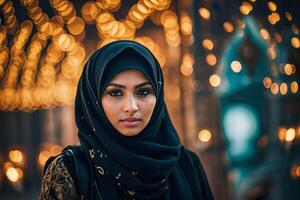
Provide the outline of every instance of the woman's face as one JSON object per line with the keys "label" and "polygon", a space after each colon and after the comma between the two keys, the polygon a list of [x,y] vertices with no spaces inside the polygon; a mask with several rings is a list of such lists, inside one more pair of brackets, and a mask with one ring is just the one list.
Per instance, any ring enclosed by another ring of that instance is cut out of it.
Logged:
{"label": "woman's face", "polygon": [[156,97],[152,86],[144,74],[137,70],[132,69],[121,72],[114,77],[107,86],[101,98],[102,105],[105,113],[108,119],[111,123],[118,131],[120,133],[125,136],[134,136],[140,133],[146,126],[150,120],[152,114],[155,106],[156,101]]}

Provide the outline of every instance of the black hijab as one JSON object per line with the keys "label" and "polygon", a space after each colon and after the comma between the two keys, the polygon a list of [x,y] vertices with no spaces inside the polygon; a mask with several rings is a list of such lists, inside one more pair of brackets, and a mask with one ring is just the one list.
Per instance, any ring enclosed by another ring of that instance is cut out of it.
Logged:
{"label": "black hijab", "polygon": [[[75,103],[75,107],[76,123],[79,130],[78,135],[82,147],[90,159],[96,173],[93,174],[93,178],[97,184],[97,188],[100,188],[100,194],[103,200],[128,198],[139,199],[175,199],[171,196],[176,194],[178,199],[200,199],[201,188],[195,183],[191,183],[185,172],[185,169],[180,164],[181,160],[185,160],[183,165],[191,166],[186,169],[191,174],[194,161],[182,155],[188,155],[187,151],[181,146],[178,136],[170,120],[164,100],[163,87],[164,83],[161,69],[159,63],[150,51],[139,43],[124,40],[110,43],[94,52],[87,62],[84,69],[79,82]],[[146,127],[138,135],[127,137],[119,133],[108,120],[101,104],[101,96],[106,87],[112,79],[118,73],[128,69],[136,69],[143,73],[152,85],[156,95],[156,104],[150,120]],[[196,180],[197,168],[191,176]]]}

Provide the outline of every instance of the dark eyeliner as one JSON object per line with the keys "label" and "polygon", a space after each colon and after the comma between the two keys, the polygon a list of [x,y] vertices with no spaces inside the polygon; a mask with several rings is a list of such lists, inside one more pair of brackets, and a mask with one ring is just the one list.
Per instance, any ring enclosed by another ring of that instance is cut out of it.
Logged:
{"label": "dark eyeliner", "polygon": [[[108,91],[107,90],[107,94],[111,96],[112,97],[117,97],[122,96],[122,94],[121,90],[116,89],[112,89]],[[121,95],[116,95],[116,93],[121,93]]]}

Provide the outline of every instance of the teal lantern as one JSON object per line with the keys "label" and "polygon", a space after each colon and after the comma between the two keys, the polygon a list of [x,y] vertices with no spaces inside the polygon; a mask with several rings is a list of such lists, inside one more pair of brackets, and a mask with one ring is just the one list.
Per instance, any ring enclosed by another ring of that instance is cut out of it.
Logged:
{"label": "teal lantern", "polygon": [[228,143],[227,152],[228,156],[232,159],[237,160],[242,160],[252,158],[255,154],[255,142],[259,136],[260,130],[260,123],[259,118],[254,108],[248,104],[242,103],[235,103],[237,104],[232,104],[227,107],[224,112],[222,118],[222,123],[225,137]]}

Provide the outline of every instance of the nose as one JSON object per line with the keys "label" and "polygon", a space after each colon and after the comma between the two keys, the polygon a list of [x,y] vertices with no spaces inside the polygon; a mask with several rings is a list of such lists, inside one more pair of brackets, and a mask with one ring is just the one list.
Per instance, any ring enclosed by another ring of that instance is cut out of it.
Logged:
{"label": "nose", "polygon": [[135,113],[138,109],[138,105],[136,100],[133,95],[128,95],[128,96],[125,101],[124,106],[124,110],[125,112],[129,112],[131,114]]}

